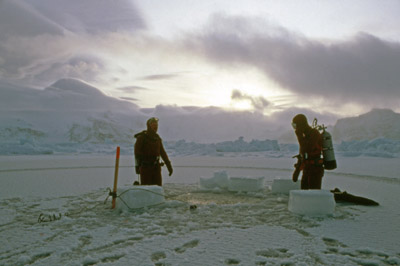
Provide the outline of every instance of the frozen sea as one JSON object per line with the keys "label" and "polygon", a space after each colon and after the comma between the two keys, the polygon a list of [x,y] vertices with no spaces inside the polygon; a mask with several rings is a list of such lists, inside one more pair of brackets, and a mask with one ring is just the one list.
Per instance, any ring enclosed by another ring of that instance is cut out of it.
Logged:
{"label": "frozen sea", "polygon": [[[0,236],[3,243],[0,247],[0,265],[400,265],[400,208],[398,202],[400,187],[400,158],[348,157],[337,158],[339,167],[333,171],[327,171],[323,179],[323,189],[332,189],[336,187],[356,195],[367,197],[379,202],[381,206],[373,207],[337,203],[334,215],[319,217],[297,215],[288,211],[288,195],[271,193],[271,184],[275,178],[291,178],[294,158],[268,158],[254,154],[231,155],[227,153],[223,157],[203,156],[171,157],[175,172],[170,178],[163,169],[165,200],[163,204],[133,211],[112,210],[107,189],[113,186],[115,160],[114,156],[74,155],[0,156]],[[263,190],[256,192],[232,192],[215,189],[208,190],[200,189],[198,184],[200,177],[212,177],[214,172],[224,170],[232,177],[266,177]],[[118,187],[130,187],[137,177],[134,173],[132,156],[121,155]],[[191,209],[190,205],[196,205],[197,209]]]}

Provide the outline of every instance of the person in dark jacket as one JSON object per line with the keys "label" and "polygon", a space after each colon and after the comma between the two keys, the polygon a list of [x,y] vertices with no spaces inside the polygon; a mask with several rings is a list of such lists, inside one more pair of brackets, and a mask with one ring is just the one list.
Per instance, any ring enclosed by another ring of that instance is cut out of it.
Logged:
{"label": "person in dark jacket", "polygon": [[163,146],[162,140],[157,133],[158,127],[158,118],[152,117],[147,122],[147,129],[135,135],[136,141],[134,147],[135,163],[136,173],[140,175],[140,185],[157,185],[162,186],[162,182],[161,169],[162,164],[160,161],[161,158],[165,164],[168,168],[169,176],[172,176],[173,170],[171,163]]}
{"label": "person in dark jacket", "polygon": [[[294,117],[292,121],[292,125],[295,130],[296,135],[299,143],[299,159],[297,165],[295,165],[298,171],[303,171],[301,182],[301,189],[321,189],[322,179],[324,173],[323,160],[321,155],[322,153],[322,137],[318,130],[309,126],[306,116],[302,114],[299,114]],[[293,175],[293,181],[296,182],[297,180],[297,176]]]}

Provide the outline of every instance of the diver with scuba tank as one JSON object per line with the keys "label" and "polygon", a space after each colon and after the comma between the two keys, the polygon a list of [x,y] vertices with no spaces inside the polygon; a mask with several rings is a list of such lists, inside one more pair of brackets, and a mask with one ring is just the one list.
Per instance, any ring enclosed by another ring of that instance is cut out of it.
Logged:
{"label": "diver with scuba tank", "polygon": [[292,121],[292,126],[298,139],[299,149],[298,161],[295,165],[295,170],[292,178],[294,182],[297,182],[300,171],[304,171],[301,180],[301,189],[321,189],[322,179],[324,172],[324,168],[322,154],[322,148],[323,140],[321,135],[317,129],[311,127],[308,123],[306,116],[302,114],[297,114]]}
{"label": "diver with scuba tank", "polygon": [[[147,129],[135,135],[136,141],[134,148],[135,162],[135,167],[136,173],[140,175],[140,185],[157,185],[162,186],[161,167],[165,164],[171,177],[173,170],[171,163],[165,150],[163,145],[162,140],[157,133],[158,129],[158,118],[153,117],[147,120]],[[163,162],[160,161],[161,158]]]}

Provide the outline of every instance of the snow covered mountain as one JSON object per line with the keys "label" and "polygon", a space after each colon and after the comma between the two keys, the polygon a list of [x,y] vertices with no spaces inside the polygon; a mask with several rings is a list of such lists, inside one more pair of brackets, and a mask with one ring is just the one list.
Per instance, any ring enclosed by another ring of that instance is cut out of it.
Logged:
{"label": "snow covered mountain", "polygon": [[301,110],[294,110],[280,115],[279,119],[266,117],[259,113],[227,111],[216,107],[195,107],[159,106],[149,109],[141,109],[135,104],[108,96],[95,87],[76,79],[62,79],[42,90],[23,87],[0,82],[0,136],[2,142],[18,141],[32,133],[31,139],[36,141],[55,142],[80,142],[99,143],[112,142],[116,143],[132,142],[132,135],[146,128],[145,123],[150,116],[160,117],[160,134],[166,140],[177,141],[183,139],[191,141],[211,143],[221,141],[234,140],[241,136],[247,139],[275,139],[281,135],[282,131],[290,130],[290,121],[292,116]]}
{"label": "snow covered mountain", "polygon": [[352,140],[371,140],[379,138],[383,138],[396,140],[400,140],[400,114],[388,109],[374,109],[371,111],[357,117],[352,117],[339,119],[333,129],[332,134],[335,140],[351,141]]}
{"label": "snow covered mountain", "polygon": [[117,142],[127,141],[133,133],[134,123],[130,117],[145,117],[138,110],[137,106],[129,102],[120,100],[107,96],[97,89],[81,81],[73,79],[61,79],[43,90],[38,90],[14,86],[7,84],[0,84],[1,92],[0,141],[4,143],[17,142],[24,140],[39,142],[76,142],[103,143],[108,141]]}

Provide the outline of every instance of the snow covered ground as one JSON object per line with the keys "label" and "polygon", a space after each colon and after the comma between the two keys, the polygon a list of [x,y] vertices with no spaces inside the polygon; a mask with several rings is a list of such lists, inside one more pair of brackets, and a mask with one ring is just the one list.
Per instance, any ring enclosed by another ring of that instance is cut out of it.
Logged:
{"label": "snow covered ground", "polygon": [[[172,157],[175,173],[171,178],[164,172],[164,187],[166,202],[160,205],[134,211],[111,210],[111,201],[104,202],[113,183],[115,156],[70,155],[0,156],[0,236],[3,243],[0,247],[0,265],[400,265],[400,208],[398,202],[400,187],[400,158],[349,157],[339,156],[337,170],[327,172],[323,180],[323,189],[339,188],[360,196],[368,197],[380,203],[378,207],[337,204],[333,216],[311,217],[296,215],[288,211],[288,195],[273,194],[269,188],[275,178],[290,178],[294,161],[289,157],[271,158],[248,153],[236,153],[230,157],[228,153],[224,157],[212,156],[202,156]],[[198,183],[201,177],[212,177],[214,171],[226,170],[229,176],[265,177],[264,189],[259,192],[238,193],[212,189],[208,190],[200,189]],[[136,178],[132,166],[132,155],[123,155],[120,162],[119,187],[129,187]],[[197,209],[191,209],[190,205],[196,205]]]}

